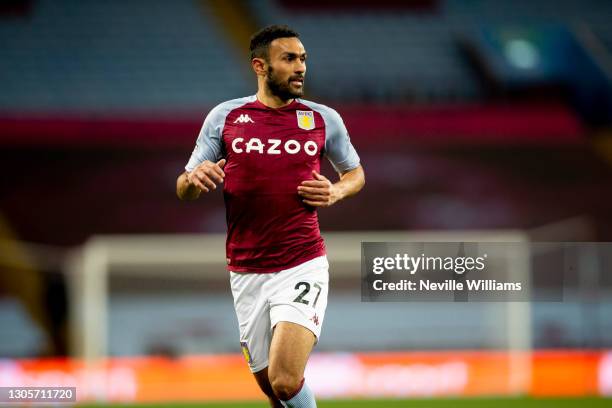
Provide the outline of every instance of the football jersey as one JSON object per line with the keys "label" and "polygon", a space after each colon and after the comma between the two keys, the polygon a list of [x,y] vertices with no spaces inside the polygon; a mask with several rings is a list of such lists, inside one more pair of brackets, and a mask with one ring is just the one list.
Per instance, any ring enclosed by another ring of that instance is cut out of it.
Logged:
{"label": "football jersey", "polygon": [[277,109],[265,106],[254,95],[221,103],[209,112],[200,131],[195,148],[185,169],[190,172],[205,160],[216,162],[222,158],[226,159],[223,191],[226,208],[227,233],[226,248],[228,270],[235,272],[275,272],[292,267],[325,254],[325,246],[320,233],[316,209],[304,203],[296,190],[303,180],[313,180],[312,170],[320,171],[320,161],[324,155],[338,172],[345,172],[360,166],[359,158],[351,143],[345,125],[337,112],[326,106],[301,99],[297,99],[285,106]]}

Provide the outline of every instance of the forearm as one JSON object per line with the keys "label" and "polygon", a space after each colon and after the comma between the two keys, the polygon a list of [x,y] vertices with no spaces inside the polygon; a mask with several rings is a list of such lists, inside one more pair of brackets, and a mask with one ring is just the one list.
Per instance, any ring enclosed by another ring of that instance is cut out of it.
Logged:
{"label": "forearm", "polygon": [[333,184],[337,192],[339,200],[347,198],[356,194],[362,189],[365,184],[365,174],[361,165],[356,168],[346,172],[340,175],[340,180]]}
{"label": "forearm", "polygon": [[178,198],[182,200],[193,200],[197,199],[200,195],[201,191],[197,186],[189,182],[186,171],[178,177],[177,182],[176,190]]}

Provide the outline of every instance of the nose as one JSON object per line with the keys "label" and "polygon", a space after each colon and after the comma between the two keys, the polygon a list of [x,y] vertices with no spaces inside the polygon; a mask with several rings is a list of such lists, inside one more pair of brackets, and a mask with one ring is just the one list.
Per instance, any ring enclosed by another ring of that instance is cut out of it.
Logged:
{"label": "nose", "polygon": [[294,72],[297,74],[304,74],[306,70],[306,65],[305,61],[300,61],[302,60],[297,59],[297,63],[294,69]]}

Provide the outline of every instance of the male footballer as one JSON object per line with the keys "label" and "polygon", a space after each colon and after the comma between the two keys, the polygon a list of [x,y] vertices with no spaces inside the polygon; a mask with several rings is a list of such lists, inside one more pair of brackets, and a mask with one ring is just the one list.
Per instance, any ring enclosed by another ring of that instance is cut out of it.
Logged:
{"label": "male footballer", "polygon": [[[330,206],[360,191],[365,182],[364,173],[343,122],[338,113],[329,107],[302,99],[307,56],[298,34],[287,26],[272,25],[252,35],[250,46],[251,67],[257,76],[257,94],[217,104],[206,117],[190,159],[176,183],[179,199],[192,200],[215,189],[222,183],[227,215],[226,257],[243,352],[259,386],[269,399],[271,407],[316,408],[314,395],[304,380],[305,366],[311,351],[319,338],[327,303],[329,275],[325,246],[319,230],[317,208]],[[335,184],[319,173],[321,158],[326,156],[340,176]]]}

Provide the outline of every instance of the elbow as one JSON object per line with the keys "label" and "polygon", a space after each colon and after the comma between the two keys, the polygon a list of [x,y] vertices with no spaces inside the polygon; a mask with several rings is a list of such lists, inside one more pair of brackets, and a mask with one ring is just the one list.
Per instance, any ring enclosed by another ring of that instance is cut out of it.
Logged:
{"label": "elbow", "polygon": [[192,201],[198,198],[199,194],[194,194],[190,193],[189,184],[186,177],[186,173],[182,173],[177,179],[176,186],[176,195],[180,201]]}
{"label": "elbow", "polygon": [[187,197],[184,196],[178,188],[176,192],[177,198],[181,201],[188,201]]}
{"label": "elbow", "polygon": [[360,166],[359,169],[359,179],[358,190],[356,191],[361,191],[365,186],[366,182],[365,175],[365,173],[362,166]]}
{"label": "elbow", "polygon": [[180,201],[185,201],[184,193],[184,189],[182,188],[183,184],[183,175],[181,175],[177,178],[176,185],[176,195]]}
{"label": "elbow", "polygon": [[187,192],[183,190],[179,189],[177,189],[176,195],[180,201],[193,201],[200,197],[198,193],[190,194]]}

